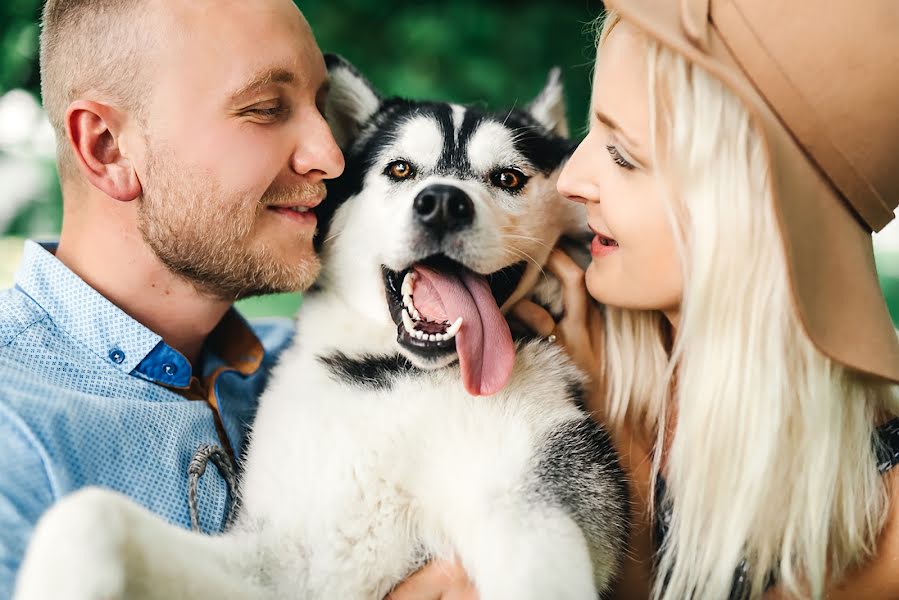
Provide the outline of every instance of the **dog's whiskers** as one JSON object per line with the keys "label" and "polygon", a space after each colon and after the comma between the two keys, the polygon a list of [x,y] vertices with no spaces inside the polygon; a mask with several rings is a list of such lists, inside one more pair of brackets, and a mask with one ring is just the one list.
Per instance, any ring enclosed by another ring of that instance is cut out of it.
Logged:
{"label": "dog's whiskers", "polygon": [[512,113],[515,109],[517,104],[517,97],[516,99],[502,123],[503,126],[505,126]]}
{"label": "dog's whiskers", "polygon": [[533,242],[545,248],[552,248],[550,246],[538,238],[527,236],[514,234],[510,234],[503,232],[501,234],[503,239],[518,239]]}
{"label": "dog's whiskers", "polygon": [[517,258],[532,262],[539,270],[541,274],[542,274],[545,278],[546,274],[541,264],[537,261],[531,256],[522,250],[512,247],[503,249],[505,250],[503,251]]}
{"label": "dog's whiskers", "polygon": [[340,233],[339,232],[333,234],[322,241],[322,245],[326,244],[332,240],[338,237],[339,237]]}

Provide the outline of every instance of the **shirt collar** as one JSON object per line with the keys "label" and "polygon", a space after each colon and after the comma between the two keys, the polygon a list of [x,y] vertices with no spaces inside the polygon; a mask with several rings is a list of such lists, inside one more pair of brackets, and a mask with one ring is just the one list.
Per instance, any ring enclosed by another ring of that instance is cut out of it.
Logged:
{"label": "shirt collar", "polygon": [[[53,255],[56,244],[39,244],[29,240],[25,244],[21,265],[15,277],[16,287],[33,299],[50,317],[57,326],[94,354],[120,371],[172,387],[188,387],[193,373],[189,361],[175,349],[167,345],[158,334],[154,333],[116,306],[72,272]],[[232,308],[208,337],[204,349],[216,368],[229,367],[244,375],[251,375],[260,367],[264,354],[263,346],[243,318]],[[201,370],[198,376],[205,376],[208,369],[205,365]]]}
{"label": "shirt collar", "polygon": [[265,354],[264,347],[250,326],[237,310],[230,309],[207,338],[204,347],[209,356],[209,360],[205,360],[203,376],[209,376],[213,370],[223,368],[232,369],[243,375],[248,376],[254,374],[261,365]]}

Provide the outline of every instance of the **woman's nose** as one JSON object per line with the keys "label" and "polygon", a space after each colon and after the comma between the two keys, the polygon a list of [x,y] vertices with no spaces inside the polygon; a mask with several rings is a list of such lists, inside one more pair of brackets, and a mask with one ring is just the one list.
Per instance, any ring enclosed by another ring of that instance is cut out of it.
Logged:
{"label": "woman's nose", "polygon": [[571,201],[583,203],[599,200],[598,187],[595,181],[598,157],[592,156],[588,142],[589,136],[577,148],[565,165],[557,181],[557,191],[563,196]]}

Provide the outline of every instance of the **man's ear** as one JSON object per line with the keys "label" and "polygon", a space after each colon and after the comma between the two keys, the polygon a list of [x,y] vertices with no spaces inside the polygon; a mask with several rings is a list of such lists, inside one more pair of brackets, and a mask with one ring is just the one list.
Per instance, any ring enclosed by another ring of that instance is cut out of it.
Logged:
{"label": "man's ear", "polygon": [[527,111],[541,124],[548,130],[564,138],[569,138],[569,130],[566,115],[564,89],[561,80],[561,71],[559,67],[554,67],[549,73],[545,87],[540,93],[527,107]]}
{"label": "man's ear", "polygon": [[65,119],[69,144],[83,175],[95,187],[110,197],[120,201],[130,201],[140,196],[142,188],[130,157],[122,149],[123,116],[117,109],[95,101],[79,100],[70,105],[66,112]]}
{"label": "man's ear", "polygon": [[344,151],[355,141],[365,124],[379,109],[382,101],[380,95],[374,88],[348,61],[336,54],[324,54],[330,80],[330,89],[326,105],[325,116],[339,147]]}

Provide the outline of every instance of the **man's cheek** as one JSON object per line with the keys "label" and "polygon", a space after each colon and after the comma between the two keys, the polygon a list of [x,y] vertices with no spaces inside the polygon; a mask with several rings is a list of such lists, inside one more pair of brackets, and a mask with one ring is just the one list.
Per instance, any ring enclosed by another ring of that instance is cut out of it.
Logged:
{"label": "man's cheek", "polygon": [[252,191],[258,193],[257,198],[271,186],[277,177],[286,167],[288,163],[288,157],[278,157],[278,149],[268,144],[261,144],[255,139],[233,142],[230,146],[222,146],[229,150],[221,153],[221,147],[217,153],[216,158],[209,163],[209,168],[216,172],[226,189]]}

